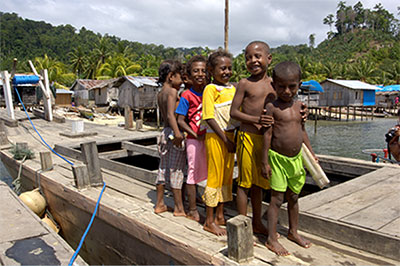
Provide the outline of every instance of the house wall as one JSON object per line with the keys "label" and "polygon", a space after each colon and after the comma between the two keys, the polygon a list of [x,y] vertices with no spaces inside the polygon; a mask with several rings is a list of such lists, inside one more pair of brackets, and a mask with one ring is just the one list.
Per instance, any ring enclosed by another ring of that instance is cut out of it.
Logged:
{"label": "house wall", "polygon": [[101,105],[106,105],[108,104],[107,99],[107,87],[103,87],[105,88],[100,88],[92,90],[94,95],[95,104],[100,106]]}
{"label": "house wall", "polygon": [[74,101],[76,106],[83,105],[88,105],[89,99],[89,95],[88,90],[76,90],[74,96]]}
{"label": "house wall", "polygon": [[125,81],[119,88],[118,103],[119,107],[129,106],[133,109],[151,109],[156,108],[157,98],[158,87],[146,86],[146,85],[137,89],[130,81]]}
{"label": "house wall", "polygon": [[325,82],[322,84],[324,91],[320,96],[319,102],[319,106],[362,106],[363,104],[364,94],[363,90],[357,90],[346,88],[334,83],[329,82]]}
{"label": "house wall", "polygon": [[55,100],[55,104],[58,105],[71,105],[72,99],[72,95],[67,93],[61,93],[57,94],[57,96]]}

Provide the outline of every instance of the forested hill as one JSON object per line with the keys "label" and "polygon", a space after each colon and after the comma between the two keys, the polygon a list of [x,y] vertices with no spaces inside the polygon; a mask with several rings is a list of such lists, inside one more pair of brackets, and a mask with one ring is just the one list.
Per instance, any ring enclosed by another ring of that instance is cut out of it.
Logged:
{"label": "forested hill", "polygon": [[[186,60],[193,54],[201,54],[206,55],[211,51],[207,47],[185,48],[174,48],[123,40],[115,36],[97,34],[83,27],[78,30],[70,25],[53,26],[43,21],[39,22],[21,18],[15,13],[0,13],[1,32],[0,50],[1,70],[6,69],[10,70],[13,58],[18,58],[18,62],[26,62],[31,59],[39,70],[46,67],[49,71],[50,79],[60,85],[69,86],[77,78],[106,79],[126,75],[133,75],[156,76],[159,64],[163,59],[172,58]],[[293,60],[299,63],[303,71],[303,80],[314,79],[321,81],[327,78],[357,79],[376,84],[400,84],[400,30],[399,21],[380,4],[371,9],[364,9],[360,1],[355,6],[348,6],[343,2],[339,2],[336,14],[329,14],[321,23],[321,27],[331,28],[324,41],[315,48],[315,35],[309,35],[309,44],[293,45],[284,45],[272,49],[273,62],[268,71],[277,63],[283,60]],[[236,81],[248,75],[245,65],[243,53],[235,57],[233,63],[233,80]],[[26,64],[21,63],[17,65],[19,71],[30,71]]]}

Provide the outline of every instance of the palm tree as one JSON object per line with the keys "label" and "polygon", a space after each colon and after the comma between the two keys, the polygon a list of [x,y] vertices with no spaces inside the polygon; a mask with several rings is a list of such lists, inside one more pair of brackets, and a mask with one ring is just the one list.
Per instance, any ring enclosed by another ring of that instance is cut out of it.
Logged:
{"label": "palm tree", "polygon": [[101,65],[97,73],[97,78],[100,79],[108,79],[125,76],[128,75],[136,75],[140,73],[141,69],[140,65],[131,61],[127,58],[125,58],[121,55],[113,57],[110,57],[107,59],[105,64]]}
{"label": "palm tree", "polygon": [[391,83],[396,84],[400,84],[400,62],[395,62],[391,68],[386,71],[387,75],[390,80]]}
{"label": "palm tree", "polygon": [[326,78],[333,79],[337,77],[338,75],[338,65],[335,63],[331,61],[329,61],[323,65],[322,72],[326,77]]}
{"label": "palm tree", "polygon": [[82,73],[84,73],[86,65],[87,65],[87,58],[84,52],[83,51],[81,46],[77,46],[79,47],[73,49],[72,51],[68,53],[68,55],[70,58],[70,60],[71,66],[74,72],[77,73],[78,78]]}
{"label": "palm tree", "polygon": [[352,77],[352,78],[357,79],[358,79],[363,82],[367,82],[371,83],[375,82],[377,68],[375,66],[371,61],[361,60],[357,61],[351,65],[351,69],[350,69]]}

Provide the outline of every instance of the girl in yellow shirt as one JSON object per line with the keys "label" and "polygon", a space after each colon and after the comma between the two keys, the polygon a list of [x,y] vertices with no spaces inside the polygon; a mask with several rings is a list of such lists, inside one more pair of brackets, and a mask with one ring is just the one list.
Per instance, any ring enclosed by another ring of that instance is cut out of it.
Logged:
{"label": "girl in yellow shirt", "polygon": [[[206,219],[203,229],[219,236],[226,235],[226,230],[218,225],[225,225],[225,220],[223,212],[223,203],[232,200],[232,180],[234,164],[234,157],[235,149],[233,129],[236,127],[230,117],[230,106],[236,90],[234,86],[228,83],[232,73],[232,56],[227,51],[219,50],[209,56],[207,64],[207,70],[211,74],[213,79],[211,84],[207,85],[203,93],[203,111],[202,118],[207,124],[207,131],[205,139],[206,153],[208,172],[207,186],[203,195],[203,199],[206,205]],[[214,209],[216,213],[214,218]]]}

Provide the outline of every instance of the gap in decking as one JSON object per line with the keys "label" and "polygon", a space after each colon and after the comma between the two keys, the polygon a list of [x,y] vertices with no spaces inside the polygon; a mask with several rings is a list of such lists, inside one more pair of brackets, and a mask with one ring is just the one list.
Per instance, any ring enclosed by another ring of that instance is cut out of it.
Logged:
{"label": "gap in decking", "polygon": [[157,138],[155,137],[151,138],[139,139],[134,140],[130,140],[130,142],[141,145],[146,146],[156,145],[157,143]]}
{"label": "gap in decking", "polygon": [[[112,151],[122,150],[121,142],[114,142],[116,143],[99,144],[97,144],[98,152],[99,153],[107,152]],[[81,151],[81,147],[79,146],[80,147],[75,147],[74,149]]]}
{"label": "gap in decking", "polygon": [[126,157],[111,159],[114,161],[141,168],[152,171],[158,169],[159,165],[159,159],[155,157],[149,156],[150,155],[138,154],[140,155],[135,155]]}

